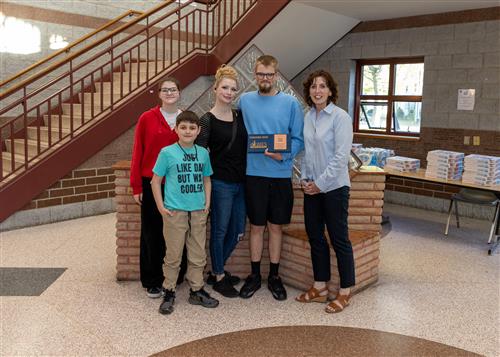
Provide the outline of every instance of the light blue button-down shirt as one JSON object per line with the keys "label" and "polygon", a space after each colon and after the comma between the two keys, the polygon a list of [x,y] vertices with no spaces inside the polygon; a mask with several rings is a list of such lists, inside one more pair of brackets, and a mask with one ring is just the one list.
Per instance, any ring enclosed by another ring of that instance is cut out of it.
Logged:
{"label": "light blue button-down shirt", "polygon": [[320,190],[324,193],[331,191],[344,186],[350,186],[349,172],[348,167],[352,145],[353,136],[352,121],[348,113],[343,110],[332,103],[331,103],[317,114],[316,109],[313,107],[308,111],[304,119],[304,131],[305,153],[301,167],[301,175],[302,179],[306,179],[313,180]]}

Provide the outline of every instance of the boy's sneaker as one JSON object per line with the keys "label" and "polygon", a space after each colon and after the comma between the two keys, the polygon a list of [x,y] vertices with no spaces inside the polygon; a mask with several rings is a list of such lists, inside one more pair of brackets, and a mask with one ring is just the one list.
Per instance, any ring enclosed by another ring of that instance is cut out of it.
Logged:
{"label": "boy's sneaker", "polygon": [[151,288],[147,288],[147,296],[150,298],[158,298],[162,296],[162,287],[153,287]]}
{"label": "boy's sneaker", "polygon": [[159,308],[159,312],[162,314],[168,314],[172,313],[174,309],[175,297],[175,292],[171,290],[165,290],[164,292],[164,296],[163,301]]}
{"label": "boy's sneaker", "polygon": [[[237,285],[239,284],[241,280],[239,277],[231,275],[232,274],[224,270],[225,277],[228,277],[231,284],[232,286]],[[210,270],[208,273],[207,284],[210,285],[214,285],[216,282],[216,277]]]}
{"label": "boy's sneaker", "polygon": [[191,304],[196,305],[200,305],[207,308],[214,308],[218,306],[219,305],[219,301],[217,299],[213,298],[202,288],[200,290],[194,291],[193,292],[190,288],[190,295],[188,301]]}
{"label": "boy's sneaker", "polygon": [[276,300],[282,301],[287,299],[287,293],[283,285],[280,277],[278,276],[269,276],[268,279],[268,288],[271,292],[273,296]]}
{"label": "boy's sneaker", "polygon": [[239,296],[243,298],[248,298],[252,297],[255,292],[259,289],[261,288],[261,276],[256,274],[251,274],[246,278],[245,282],[240,291]]}
{"label": "boy's sneaker", "polygon": [[214,283],[213,288],[213,290],[228,298],[233,298],[238,297],[239,293],[233,286],[231,283],[230,278],[226,275],[219,281]]}

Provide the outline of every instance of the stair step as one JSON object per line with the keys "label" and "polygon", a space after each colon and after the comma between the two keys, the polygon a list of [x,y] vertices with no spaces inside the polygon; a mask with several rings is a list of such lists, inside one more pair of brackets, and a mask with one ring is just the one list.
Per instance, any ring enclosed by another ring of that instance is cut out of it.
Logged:
{"label": "stair step", "polygon": [[[104,94],[110,96],[111,90],[111,82],[102,82],[102,86],[101,87],[101,82],[96,82],[96,91],[100,96],[101,89],[103,93]],[[113,94],[115,97],[115,94],[120,95],[121,91],[120,84],[119,82],[114,82],[113,85]],[[130,92],[128,83],[127,82],[126,86],[124,82],[123,89],[123,95],[125,95],[129,93]],[[137,83],[132,83],[132,90],[133,90],[138,87]]]}
{"label": "stair step", "polygon": [[[62,106],[63,115],[70,115],[71,111],[71,106],[73,110],[73,115],[77,118],[81,118],[82,108],[82,104],[80,103],[63,103]],[[92,108],[90,104],[85,103],[83,107],[84,114],[85,118],[91,118],[92,110],[91,111]],[[100,108],[99,107],[95,102],[94,104],[94,115],[99,112]]]}
{"label": "stair step", "polygon": [[[40,139],[44,142],[48,142],[49,132],[49,131],[48,127],[44,126],[41,126],[37,127],[28,127],[27,133],[28,139],[35,140],[37,140],[38,132],[39,130],[40,132]],[[59,129],[57,128],[51,128],[51,141],[54,142],[58,141],[62,138],[66,136],[70,131],[68,129],[62,128],[61,138],[60,136]]]}
{"label": "stair step", "polygon": [[[133,74],[137,75],[138,67],[140,73],[145,75],[147,73],[152,74],[156,73],[155,68],[155,62],[140,62],[138,66],[137,63],[132,63],[130,67],[127,64],[125,67],[125,72],[130,72]],[[162,71],[164,69],[164,65],[163,61],[158,61],[157,67],[157,71],[158,73]],[[169,61],[165,61],[165,66],[169,67]],[[176,57],[175,56],[173,61],[174,61],[178,58]]]}
{"label": "stair step", "polygon": [[[101,97],[101,92],[85,92],[84,94],[80,93],[80,100],[82,100],[87,104],[91,105],[92,101],[92,96],[93,98],[94,108],[100,111]],[[110,105],[110,100],[111,98],[110,93],[106,93],[102,92],[103,96],[103,107],[104,109],[108,106]],[[120,93],[119,91],[113,93],[113,97],[115,101],[115,102],[121,99]]]}
{"label": "stair step", "polygon": [[[10,152],[8,152],[4,151],[3,153],[2,151],[2,162],[4,174],[4,176],[6,172],[10,173],[11,171],[11,163],[12,157]],[[15,154],[14,157],[15,164],[15,168],[17,168],[23,165],[24,163],[24,155]]]}
{"label": "stair step", "polygon": [[[61,125],[62,129],[68,129],[68,131],[71,127],[71,119],[70,115],[61,115]],[[52,115],[51,118],[51,130],[54,129],[58,130],[60,124],[59,121],[59,115]],[[74,116],[73,119],[73,129],[75,129],[81,126],[82,126],[82,118],[78,116]],[[48,128],[49,124],[49,117],[48,115],[44,115],[44,122],[46,127]],[[83,123],[87,122],[91,119],[85,117]]]}
{"label": "stair step", "polygon": [[[137,74],[136,72],[134,76],[131,72],[127,72],[125,71],[123,72],[114,72],[113,75],[113,80],[115,84],[118,83],[119,85],[120,81],[123,81],[124,88],[129,85],[129,80],[132,84],[132,86],[137,83]],[[147,77],[146,78],[146,73],[139,73],[139,82],[142,83],[146,81]]]}
{"label": "stair step", "polygon": [[[30,158],[46,150],[48,148],[48,144],[46,142],[40,141],[40,152],[38,150],[38,144],[36,140],[27,139],[28,155]],[[24,157],[25,143],[25,139],[14,139],[14,151],[15,155],[20,155]],[[12,139],[6,139],[5,144],[8,152],[12,151],[11,150],[11,145]]]}

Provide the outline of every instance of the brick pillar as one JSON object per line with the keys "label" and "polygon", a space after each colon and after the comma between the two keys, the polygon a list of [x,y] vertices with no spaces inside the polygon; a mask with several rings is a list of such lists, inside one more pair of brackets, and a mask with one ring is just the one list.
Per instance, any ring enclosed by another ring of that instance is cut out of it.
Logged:
{"label": "brick pillar", "polygon": [[115,194],[116,212],[116,226],[117,280],[136,280],[140,279],[139,260],[140,232],[141,225],[140,207],[135,203],[130,186],[130,161],[120,161],[113,166],[115,177]]}

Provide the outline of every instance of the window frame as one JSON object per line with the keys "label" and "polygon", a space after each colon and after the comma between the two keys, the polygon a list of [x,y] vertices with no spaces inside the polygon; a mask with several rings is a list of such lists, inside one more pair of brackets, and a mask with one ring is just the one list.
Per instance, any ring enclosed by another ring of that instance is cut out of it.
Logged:
{"label": "window frame", "polygon": [[[396,65],[401,64],[421,63],[425,66],[424,62],[424,57],[418,57],[391,58],[375,59],[361,59],[356,61],[355,94],[354,123],[354,133],[372,134],[375,136],[385,135],[401,137],[420,137],[421,131],[421,126],[418,133],[413,133],[392,131],[393,109],[394,103],[403,101],[408,102],[420,102],[422,106],[422,95],[394,95],[395,85],[395,71]],[[368,65],[375,65],[373,64],[389,65],[389,72],[388,95],[361,95],[362,67]],[[386,126],[385,130],[368,130],[359,128],[360,116],[360,105],[362,100],[382,100],[387,101],[387,105]],[[424,76],[425,74],[425,68],[424,66]]]}

